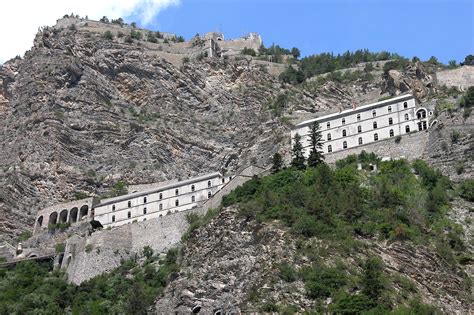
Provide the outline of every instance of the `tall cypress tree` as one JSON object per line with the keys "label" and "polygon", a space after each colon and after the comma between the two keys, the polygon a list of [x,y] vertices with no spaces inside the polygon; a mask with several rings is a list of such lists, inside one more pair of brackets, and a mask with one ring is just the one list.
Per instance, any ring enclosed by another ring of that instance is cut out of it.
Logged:
{"label": "tall cypress tree", "polygon": [[279,172],[281,170],[283,163],[281,154],[279,154],[278,152],[274,154],[272,160],[272,172],[275,173]]}
{"label": "tall cypress tree", "polygon": [[303,147],[301,141],[301,137],[297,132],[294,137],[294,141],[292,149],[292,157],[291,166],[301,170],[305,168],[305,158],[303,152]]}
{"label": "tall cypress tree", "polygon": [[313,167],[317,166],[318,164],[323,163],[324,157],[322,153],[322,135],[320,129],[320,127],[318,123],[314,122],[311,126],[310,131],[308,135],[310,139],[310,151],[308,159],[308,166]]}

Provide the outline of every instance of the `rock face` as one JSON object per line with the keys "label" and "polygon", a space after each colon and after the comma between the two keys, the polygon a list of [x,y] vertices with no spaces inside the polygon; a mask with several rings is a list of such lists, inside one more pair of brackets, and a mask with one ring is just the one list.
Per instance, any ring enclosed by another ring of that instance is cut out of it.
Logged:
{"label": "rock face", "polygon": [[288,130],[267,111],[262,109],[265,99],[271,99],[278,89],[279,83],[260,68],[221,60],[211,60],[188,64],[179,69],[164,60],[147,55],[141,47],[102,40],[99,35],[80,31],[45,29],[37,35],[33,49],[25,55],[24,60],[13,60],[0,69],[2,119],[1,123],[0,182],[0,233],[2,238],[14,234],[15,230],[32,226],[32,216],[42,206],[73,198],[79,193],[95,194],[105,190],[119,180],[132,184],[144,183],[189,176],[211,171],[233,171],[256,160],[264,165],[279,147]]}
{"label": "rock face", "polygon": [[418,100],[425,98],[430,90],[434,85],[432,76],[426,73],[420,62],[416,62],[410,65],[402,71],[396,70],[389,70],[387,74],[384,75],[384,81],[382,87],[382,91],[391,95],[398,95],[405,92],[411,91]]}
{"label": "rock face", "polygon": [[[194,305],[201,305],[203,314],[211,314],[220,309],[224,314],[231,313],[250,313],[259,311],[259,305],[254,305],[252,295],[258,296],[260,301],[298,306],[299,312],[315,307],[314,302],[306,297],[304,283],[300,280],[289,283],[280,279],[278,265],[285,262],[297,269],[308,265],[310,260],[296,254],[297,245],[294,237],[287,231],[278,227],[278,224],[259,223],[254,220],[238,216],[237,208],[226,208],[207,225],[194,232],[183,251],[183,257],[180,274],[172,280],[156,303],[156,313],[161,314],[188,314]],[[470,308],[467,298],[469,294],[463,285],[463,280],[458,271],[448,264],[431,249],[397,242],[389,244],[381,243],[371,240],[365,240],[369,254],[381,257],[387,267],[388,272],[407,276],[416,285],[416,289],[424,301],[439,307],[449,314],[468,314]],[[328,247],[323,241],[307,239],[315,253]],[[352,255],[345,263],[352,264],[362,257]],[[340,259],[336,254],[332,259]]]}

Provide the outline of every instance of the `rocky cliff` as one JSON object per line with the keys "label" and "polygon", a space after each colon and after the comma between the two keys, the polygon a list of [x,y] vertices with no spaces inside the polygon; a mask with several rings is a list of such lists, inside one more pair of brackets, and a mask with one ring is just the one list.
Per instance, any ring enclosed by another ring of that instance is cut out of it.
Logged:
{"label": "rocky cliff", "polygon": [[184,248],[180,274],[170,282],[163,295],[158,298],[156,305],[157,314],[168,313],[186,314],[196,305],[201,305],[203,314],[215,314],[219,309],[223,314],[260,312],[274,305],[281,312],[291,310],[291,314],[319,308],[314,300],[307,296],[303,281],[293,279],[289,281],[282,274],[281,265],[288,264],[297,270],[308,267],[316,256],[329,266],[342,262],[352,266],[353,270],[361,270],[360,261],[368,255],[380,256],[386,266],[386,274],[397,279],[401,276],[405,277],[413,284],[409,293],[400,293],[403,289],[403,281],[395,284],[392,289],[399,293],[406,299],[419,295],[423,302],[435,305],[448,314],[470,314],[470,288],[467,288],[459,269],[453,267],[431,249],[423,246],[400,242],[380,242],[373,240],[364,240],[365,245],[363,250],[353,248],[346,253],[337,252],[328,242],[316,238],[298,239],[278,223],[261,223],[254,219],[239,216],[237,208],[227,208],[207,225],[194,232]]}
{"label": "rocky cliff", "polygon": [[[54,26],[41,29],[35,38],[33,47],[24,57],[8,61],[0,69],[0,239],[10,239],[23,230],[32,229],[35,212],[44,206],[89,195],[101,195],[120,180],[130,184],[142,184],[194,175],[211,171],[233,172],[249,164],[267,165],[274,151],[289,152],[289,123],[321,112],[350,107],[354,104],[373,101],[384,95],[395,94],[421,86],[426,93],[431,87],[431,79],[418,64],[400,74],[399,82],[382,76],[380,68],[374,69],[374,79],[359,79],[350,83],[326,82],[322,84],[309,83],[296,86],[282,84],[262,62],[238,58],[214,58],[194,59],[179,66],[172,46],[181,43],[168,43],[167,54],[160,54],[159,46],[138,40],[124,41],[117,31],[130,32],[113,25],[89,24],[77,18]],[[116,36],[110,40],[103,36],[110,29]]]}

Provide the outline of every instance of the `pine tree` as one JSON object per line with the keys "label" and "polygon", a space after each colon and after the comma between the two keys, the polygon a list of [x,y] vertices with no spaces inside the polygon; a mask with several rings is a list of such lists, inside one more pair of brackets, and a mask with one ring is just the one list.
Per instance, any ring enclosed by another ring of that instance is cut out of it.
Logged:
{"label": "pine tree", "polygon": [[309,155],[308,160],[308,166],[313,167],[317,166],[319,164],[323,163],[324,157],[321,150],[322,146],[322,135],[321,133],[319,124],[315,122],[315,123],[312,124],[310,131],[308,135],[310,139],[310,146],[311,146]]}
{"label": "pine tree", "polygon": [[291,166],[295,167],[296,169],[300,169],[300,170],[305,168],[305,158],[303,152],[303,147],[301,143],[301,137],[297,132],[294,137],[294,143],[292,149],[292,157]]}
{"label": "pine tree", "polygon": [[278,152],[274,154],[272,160],[272,172],[275,173],[279,172],[281,170],[283,162],[282,161],[282,157]]}

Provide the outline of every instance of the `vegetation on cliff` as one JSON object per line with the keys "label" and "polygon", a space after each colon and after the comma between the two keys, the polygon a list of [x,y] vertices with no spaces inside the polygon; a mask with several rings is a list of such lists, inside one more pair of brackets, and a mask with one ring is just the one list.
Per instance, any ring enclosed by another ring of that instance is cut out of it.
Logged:
{"label": "vegetation on cliff", "polygon": [[[358,156],[351,156],[338,162],[334,170],[323,164],[305,169],[290,168],[263,178],[254,178],[224,198],[223,206],[238,204],[242,217],[263,222],[279,222],[291,230],[295,237],[304,240],[315,238],[327,243],[332,257],[355,257],[362,252],[368,257],[365,262],[360,262],[361,272],[341,261],[334,266],[326,265],[320,254],[314,253],[312,248],[302,245],[299,251],[312,260],[312,266],[296,270],[290,264],[280,268],[282,278],[290,282],[300,278],[305,284],[308,297],[317,300],[318,312],[326,310],[344,314],[365,312],[406,314],[412,312],[419,314],[436,314],[435,308],[420,304],[416,294],[409,295],[417,290],[409,280],[388,274],[379,258],[367,252],[367,242],[385,241],[421,245],[431,248],[454,268],[461,262],[465,261],[465,245],[461,237],[462,227],[449,220],[446,215],[449,208],[449,201],[456,194],[449,179],[431,168],[421,159],[411,164],[405,160],[382,162],[375,155],[363,153]],[[466,290],[471,286],[470,278],[463,274]],[[380,165],[377,172],[370,172],[370,164]],[[328,297],[333,301],[327,309],[325,303]],[[275,309],[282,310],[287,308],[281,305],[274,305]],[[357,163],[361,163],[364,171],[357,171]],[[393,288],[401,284],[402,289],[398,291]]]}
{"label": "vegetation on cliff", "polygon": [[170,250],[164,259],[160,260],[149,247],[145,247],[141,258],[136,257],[123,262],[121,266],[109,273],[98,276],[78,286],[66,282],[64,274],[58,271],[51,272],[51,263],[25,262],[20,263],[13,269],[6,269],[0,268],[0,314],[62,314],[66,313],[79,314],[147,314],[147,310],[153,303],[156,296],[160,294],[165,286],[170,275],[178,270],[176,262],[178,250]]}

